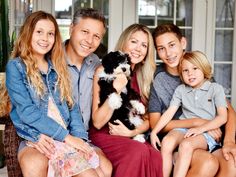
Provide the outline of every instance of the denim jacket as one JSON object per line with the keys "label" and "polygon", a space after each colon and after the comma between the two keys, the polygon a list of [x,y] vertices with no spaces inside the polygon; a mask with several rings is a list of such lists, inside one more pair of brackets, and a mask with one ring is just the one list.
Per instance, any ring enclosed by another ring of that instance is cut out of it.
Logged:
{"label": "denim jacket", "polygon": [[[37,95],[34,88],[28,81],[26,74],[26,67],[22,60],[19,57],[9,61],[6,68],[6,84],[10,99],[12,104],[12,108],[10,116],[16,128],[18,135],[24,139],[35,142],[39,139],[41,133],[49,136],[58,141],[63,141],[68,134],[81,138],[88,141],[88,135],[84,127],[79,109],[76,103],[71,109],[70,109],[65,101],[61,102],[58,88],[56,87],[57,79],[57,74],[52,65],[51,60],[48,60],[48,72],[45,74],[41,74],[43,80],[47,88],[43,97],[41,98]],[[47,116],[48,110],[48,101],[50,95],[59,110],[64,122],[67,127],[67,130],[65,129],[51,118]]]}

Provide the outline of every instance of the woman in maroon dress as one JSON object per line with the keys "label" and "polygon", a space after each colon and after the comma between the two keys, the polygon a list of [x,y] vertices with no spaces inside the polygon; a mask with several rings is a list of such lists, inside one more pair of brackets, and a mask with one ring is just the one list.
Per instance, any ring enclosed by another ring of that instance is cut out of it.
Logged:
{"label": "woman in maroon dress", "polygon": [[[96,70],[94,81],[93,106],[92,115],[93,127],[90,128],[90,138],[94,144],[101,148],[113,165],[113,177],[162,177],[162,161],[160,152],[151,147],[149,143],[141,143],[130,138],[140,133],[146,132],[149,128],[149,123],[147,113],[143,117],[144,123],[133,130],[131,130],[126,127],[118,120],[116,125],[109,123],[109,121],[114,111],[110,105],[108,99],[99,107],[99,93],[98,76],[103,70],[102,66]],[[131,59],[131,68],[135,74],[133,76],[131,85],[141,96],[141,101],[146,105],[147,105],[150,89],[150,85],[152,81],[155,70],[154,51],[154,46],[152,36],[150,32],[146,26],[139,24],[133,24],[126,29],[121,35],[116,46],[115,50],[120,50],[126,53],[128,53]],[[118,95],[127,84],[127,80],[124,74],[118,74],[113,83],[113,87],[116,88]]]}

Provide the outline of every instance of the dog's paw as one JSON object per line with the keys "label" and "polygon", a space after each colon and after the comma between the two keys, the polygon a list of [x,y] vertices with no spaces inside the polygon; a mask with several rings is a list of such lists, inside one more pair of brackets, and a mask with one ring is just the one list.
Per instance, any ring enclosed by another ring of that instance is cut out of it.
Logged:
{"label": "dog's paw", "polygon": [[137,135],[133,137],[133,140],[140,141],[138,142],[145,143],[145,141],[144,134],[137,134]]}
{"label": "dog's paw", "polygon": [[139,114],[144,114],[145,112],[145,106],[139,101],[135,100],[131,100],[130,103],[138,115]]}
{"label": "dog's paw", "polygon": [[114,110],[120,108],[122,104],[122,99],[120,95],[116,93],[113,93],[109,95],[108,103],[111,109],[112,108]]}

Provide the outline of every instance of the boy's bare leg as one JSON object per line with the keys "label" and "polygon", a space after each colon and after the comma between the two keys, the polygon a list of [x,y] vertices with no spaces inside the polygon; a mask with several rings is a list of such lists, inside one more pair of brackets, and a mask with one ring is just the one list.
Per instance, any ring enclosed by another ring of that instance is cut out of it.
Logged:
{"label": "boy's bare leg", "polygon": [[171,130],[163,139],[161,143],[161,153],[163,161],[163,177],[169,177],[171,173],[173,165],[173,153],[175,149],[183,139],[184,138],[184,134],[179,131],[175,130]]}
{"label": "boy's bare leg", "polygon": [[183,177],[185,177],[186,176],[191,163],[191,161],[193,154],[194,150],[199,149],[207,149],[207,143],[205,137],[202,135],[198,135],[198,136],[186,138],[180,143],[178,151],[179,151],[179,154],[177,159],[176,164],[174,168],[174,176]]}

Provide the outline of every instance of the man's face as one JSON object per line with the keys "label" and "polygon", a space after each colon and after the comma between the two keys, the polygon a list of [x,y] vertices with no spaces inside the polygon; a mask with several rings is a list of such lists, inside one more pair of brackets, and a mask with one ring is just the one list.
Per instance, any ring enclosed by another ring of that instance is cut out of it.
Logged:
{"label": "man's face", "polygon": [[70,44],[74,52],[77,57],[84,58],[86,57],[95,51],[98,47],[100,43],[105,32],[105,29],[102,22],[101,21],[90,18],[81,18],[79,22],[76,24],[71,25],[70,30]]}

